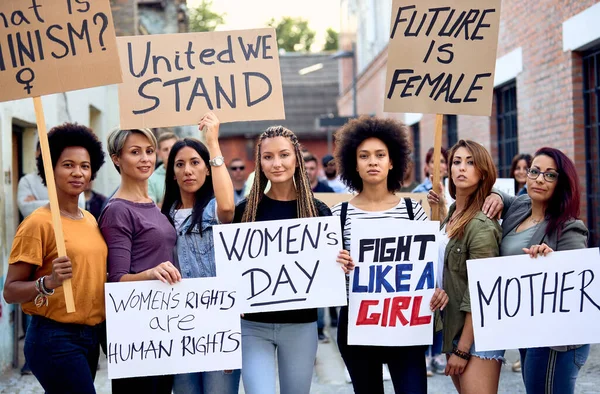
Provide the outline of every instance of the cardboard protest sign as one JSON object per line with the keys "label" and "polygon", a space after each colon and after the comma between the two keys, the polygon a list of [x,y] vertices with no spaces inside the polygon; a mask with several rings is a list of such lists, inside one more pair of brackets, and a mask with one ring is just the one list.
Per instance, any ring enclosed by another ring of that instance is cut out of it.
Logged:
{"label": "cardboard protest sign", "polygon": [[108,0],[1,0],[0,8],[0,102],[117,83],[122,80],[110,5]]}
{"label": "cardboard protest sign", "polygon": [[475,343],[477,351],[600,343],[600,332],[595,324],[590,323],[600,321],[600,256],[598,248],[558,252],[554,252],[545,257],[532,258],[528,255],[523,255],[467,261]]}
{"label": "cardboard protest sign", "polygon": [[491,111],[494,75],[500,18],[500,0],[464,0],[458,1],[436,0],[393,0],[391,28],[388,55],[384,111],[389,112],[481,115],[490,117]]}
{"label": "cardboard protest sign", "polygon": [[319,217],[315,218],[270,221],[214,226],[215,253],[217,274],[237,278],[240,307],[244,313],[300,309],[346,305],[345,275],[340,264],[335,261],[341,248],[341,229],[339,217]]}
{"label": "cardboard protest sign", "polygon": [[274,28],[264,29],[164,35],[118,37],[118,44],[124,76],[123,84],[119,85],[119,96],[121,128],[164,127],[197,124],[205,112],[213,110],[222,122],[279,119],[285,119],[277,42]]}
{"label": "cardboard protest sign", "polygon": [[435,280],[437,273],[438,250],[437,235],[439,231],[439,222],[407,221],[404,225],[393,219],[352,219],[351,253],[356,265],[350,276],[348,324],[348,344],[356,345],[405,346],[431,344],[433,339],[433,314],[430,310],[429,304],[435,290]]}
{"label": "cardboard protest sign", "polygon": [[238,299],[235,288],[228,279],[218,278],[186,279],[172,286],[158,281],[107,283],[105,287],[105,300],[107,320],[108,374],[110,379],[120,378],[235,369],[241,368],[241,332]]}
{"label": "cardboard protest sign", "polygon": [[[316,198],[328,205],[330,208],[334,206],[339,203],[349,201],[356,195],[348,193],[314,193],[315,198]],[[418,202],[423,208],[425,213],[429,216],[430,208],[428,201],[426,193],[396,193],[397,196],[401,198],[410,198]]]}

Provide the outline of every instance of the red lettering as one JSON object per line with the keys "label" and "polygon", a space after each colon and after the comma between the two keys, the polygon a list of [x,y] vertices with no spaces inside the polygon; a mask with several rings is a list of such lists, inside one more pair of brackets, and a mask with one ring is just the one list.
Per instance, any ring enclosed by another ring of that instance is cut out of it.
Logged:
{"label": "red lettering", "polygon": [[381,325],[382,327],[386,327],[388,324],[389,309],[390,299],[388,298],[384,299],[383,315]]}
{"label": "red lettering", "polygon": [[373,313],[367,317],[369,306],[375,306],[379,304],[379,300],[362,300],[359,309],[357,320],[356,322],[357,326],[362,325],[377,325],[381,316],[381,313]]}
{"label": "red lettering", "polygon": [[396,318],[398,318],[403,326],[404,326],[410,323],[405,317],[402,312],[402,310],[406,310],[409,308],[411,297],[402,296],[398,297],[394,297],[392,300],[392,305],[390,314],[389,319],[389,326],[394,327],[396,326]]}
{"label": "red lettering", "polygon": [[419,316],[421,302],[423,297],[421,296],[415,296],[413,304],[411,317],[410,326],[423,325],[431,323],[431,315],[425,316]]}

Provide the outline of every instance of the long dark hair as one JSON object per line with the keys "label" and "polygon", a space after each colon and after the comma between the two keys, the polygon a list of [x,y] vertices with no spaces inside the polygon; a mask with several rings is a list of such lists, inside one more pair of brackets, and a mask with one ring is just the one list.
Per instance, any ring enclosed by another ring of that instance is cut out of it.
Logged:
{"label": "long dark hair", "polygon": [[[165,188],[165,194],[161,211],[169,220],[174,225],[173,219],[170,216],[170,211],[173,205],[181,203],[181,193],[174,174],[175,157],[179,151],[185,147],[189,147],[195,150],[200,156],[208,168],[210,168],[210,156],[208,150],[204,144],[196,139],[190,138],[186,138],[176,142],[171,149],[166,167]],[[201,226],[204,208],[214,196],[214,191],[211,177],[207,176],[203,185],[196,192],[194,206],[192,211],[191,224],[187,232],[190,233],[196,225]]]}
{"label": "long dark hair", "polygon": [[557,149],[544,147],[535,152],[534,159],[542,154],[553,159],[557,167],[556,169],[559,174],[553,194],[548,202],[545,213],[548,224],[546,231],[546,235],[556,232],[560,238],[563,226],[569,219],[578,219],[580,214],[580,191],[579,180],[574,163],[563,153]]}
{"label": "long dark hair", "polygon": [[526,169],[530,168],[532,160],[532,156],[529,154],[524,154],[523,153],[515,155],[512,161],[510,171],[510,177],[514,179],[514,184],[515,194],[516,194],[520,191],[518,183],[514,175],[514,173],[517,167],[519,161],[524,160],[526,161]]}

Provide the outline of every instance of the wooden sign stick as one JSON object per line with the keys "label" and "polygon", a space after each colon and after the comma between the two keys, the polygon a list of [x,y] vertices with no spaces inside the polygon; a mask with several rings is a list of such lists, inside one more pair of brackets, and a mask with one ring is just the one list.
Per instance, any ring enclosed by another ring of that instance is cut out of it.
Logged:
{"label": "wooden sign stick", "polygon": [[[52,164],[46,127],[45,119],[41,97],[38,96],[33,98],[42,158],[43,158],[44,170],[48,192],[53,225],[58,255],[58,257],[66,256],[66,249],[62,225]],[[63,281],[62,285],[65,298],[67,313],[71,313],[75,312],[75,308],[72,288],[71,279]]]}
{"label": "wooden sign stick", "polygon": [[[442,192],[440,184],[441,178],[440,174],[441,156],[442,135],[443,123],[444,114],[437,114],[436,117],[435,127],[434,142],[434,150],[433,155],[434,161],[433,178],[432,182],[433,186],[433,190],[442,198]],[[441,204],[438,204],[438,209],[432,206],[432,221],[441,220],[444,218],[440,218],[440,213],[442,209]]]}

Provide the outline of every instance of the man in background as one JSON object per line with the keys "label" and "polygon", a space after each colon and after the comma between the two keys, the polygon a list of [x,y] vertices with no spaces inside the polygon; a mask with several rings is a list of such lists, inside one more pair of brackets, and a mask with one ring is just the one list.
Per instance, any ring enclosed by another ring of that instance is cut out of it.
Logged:
{"label": "man in background", "polygon": [[245,193],[244,195],[246,180],[245,164],[243,160],[238,158],[235,158],[230,161],[228,168],[233,185],[234,189],[234,202],[236,205],[245,198]]}
{"label": "man in background", "polygon": [[322,163],[328,186],[332,188],[335,193],[349,193],[348,189],[343,183],[337,175],[337,170],[336,163],[333,156],[331,154],[327,154],[322,158]]}
{"label": "man in background", "polygon": [[169,154],[172,147],[179,139],[173,132],[164,132],[157,138],[158,146],[157,157],[162,163],[156,169],[149,179],[148,190],[149,197],[156,203],[159,208],[161,208],[163,199],[164,199],[166,170],[165,166],[168,161]]}
{"label": "man in background", "polygon": [[92,190],[94,182],[90,181],[85,189],[84,188],[85,204],[86,204],[85,209],[89,212],[98,220],[101,213],[106,200],[105,196]]}
{"label": "man in background", "polygon": [[333,193],[334,191],[328,184],[318,179],[318,162],[316,157],[310,153],[306,153],[304,156],[305,166],[308,176],[311,188],[313,192],[318,193]]}

